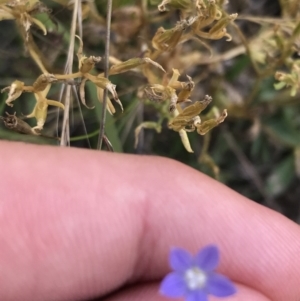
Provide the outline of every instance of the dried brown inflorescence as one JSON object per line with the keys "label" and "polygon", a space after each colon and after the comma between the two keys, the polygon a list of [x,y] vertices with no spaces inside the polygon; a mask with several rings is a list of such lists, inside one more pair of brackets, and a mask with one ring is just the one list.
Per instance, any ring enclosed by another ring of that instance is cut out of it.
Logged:
{"label": "dried brown inflorescence", "polygon": [[[227,37],[228,42],[231,38],[226,29],[227,25],[236,19],[237,14],[228,15],[224,12],[222,1],[208,0],[197,0],[193,1],[179,0],[164,0],[157,6],[160,12],[173,8],[181,10],[181,19],[170,29],[159,27],[151,40],[152,48],[148,48],[139,56],[123,61],[113,58],[114,63],[108,71],[109,75],[121,74],[132,70],[141,74],[146,78],[147,82],[144,88],[144,95],[151,101],[159,104],[161,108],[159,109],[160,117],[158,122],[143,122],[136,130],[136,146],[138,139],[138,134],[142,128],[151,128],[160,131],[164,119],[168,119],[168,125],[170,129],[178,132],[187,151],[192,152],[187,133],[196,130],[202,136],[225,119],[227,115],[226,110],[220,114],[218,109],[214,108],[214,118],[207,118],[203,123],[199,115],[208,105],[212,99],[207,95],[203,101],[193,102],[192,95],[195,85],[192,76],[186,75],[186,81],[179,80],[181,72],[174,68],[170,77],[170,65],[167,70],[158,62],[162,56],[172,52],[181,44],[195,38],[214,40]],[[96,87],[99,102],[103,102],[104,88],[109,91],[114,101],[118,103],[123,112],[123,106],[118,96],[115,85],[101,73],[95,74],[95,65],[101,61],[101,56],[84,56],[83,51],[83,41],[78,35],[79,45],[77,53],[78,63],[78,71],[67,74],[52,74],[47,71],[34,47],[33,40],[31,44],[30,26],[36,24],[46,35],[46,27],[37,19],[33,17],[36,12],[48,12],[39,0],[16,0],[0,2],[0,19],[10,18],[15,19],[22,28],[31,55],[43,72],[31,86],[26,86],[23,82],[16,80],[8,87],[4,88],[1,92],[8,91],[8,96],[6,102],[7,106],[13,106],[13,102],[20,97],[23,92],[32,93],[36,99],[36,103],[32,113],[25,117],[29,118],[34,117],[37,123],[30,131],[38,135],[43,128],[47,117],[47,110],[49,105],[56,106],[64,110],[64,105],[60,102],[46,98],[52,84],[63,81],[67,84],[75,79],[79,81],[79,94],[83,105],[91,109],[95,106],[88,107],[85,98],[85,86],[87,81],[92,82]],[[121,12],[131,12],[131,15],[124,15],[124,19],[135,16],[134,31],[130,35],[137,34],[144,21],[143,10],[137,10],[132,7],[125,10],[119,9],[119,18],[123,17]],[[87,5],[80,8],[88,7],[83,17],[87,17],[90,14],[96,17],[95,6]],[[115,108],[111,100],[106,98],[107,109],[111,114],[115,113]],[[121,32],[120,21],[112,24],[116,31]],[[96,20],[103,25],[103,21],[100,17]]]}

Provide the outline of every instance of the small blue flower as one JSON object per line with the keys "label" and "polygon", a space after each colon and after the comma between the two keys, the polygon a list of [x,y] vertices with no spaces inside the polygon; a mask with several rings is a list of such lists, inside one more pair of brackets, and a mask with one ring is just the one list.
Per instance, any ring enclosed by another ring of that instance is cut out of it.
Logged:
{"label": "small blue flower", "polygon": [[214,272],[219,262],[220,257],[218,248],[213,245],[209,245],[200,250],[194,257],[184,249],[178,248],[172,249],[169,257],[170,265],[174,271],[166,276],[163,280],[160,287],[160,293],[168,297],[185,297],[186,301],[207,301],[209,294],[219,297],[227,297],[236,293],[236,289],[232,282],[226,277]]}

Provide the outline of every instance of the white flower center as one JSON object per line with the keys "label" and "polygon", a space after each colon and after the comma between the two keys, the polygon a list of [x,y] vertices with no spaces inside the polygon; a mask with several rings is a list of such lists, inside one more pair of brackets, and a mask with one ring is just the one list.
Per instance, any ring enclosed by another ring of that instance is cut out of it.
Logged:
{"label": "white flower center", "polygon": [[196,267],[195,267],[188,269],[185,273],[184,277],[187,285],[190,290],[194,290],[197,289],[202,288],[205,286],[207,278],[207,275],[203,271]]}

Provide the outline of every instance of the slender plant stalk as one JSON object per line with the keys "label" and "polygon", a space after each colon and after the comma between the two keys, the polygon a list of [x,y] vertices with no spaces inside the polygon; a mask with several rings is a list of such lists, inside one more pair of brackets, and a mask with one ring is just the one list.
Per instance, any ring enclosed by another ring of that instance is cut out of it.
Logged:
{"label": "slender plant stalk", "polygon": [[[104,75],[107,79],[108,77],[109,65],[109,60],[110,48],[109,50],[110,42],[110,32],[111,24],[112,4],[112,0],[108,0],[107,3],[107,10],[106,31],[105,51],[104,70]],[[104,135],[105,131],[106,113],[107,99],[108,95],[108,91],[109,90],[105,89],[103,95],[103,106],[101,118],[100,122],[100,126],[97,149],[101,150]]]}
{"label": "slender plant stalk", "polygon": [[[79,5],[81,2],[80,0],[76,0],[74,4],[74,7],[71,27],[70,36],[70,43],[68,51],[68,56],[65,71],[67,73],[72,73],[72,69],[74,54],[75,35],[76,31],[76,26],[78,13]],[[70,137],[69,134],[70,132],[68,128],[69,126],[69,114],[70,106],[71,90],[71,86],[67,84],[65,95],[65,107],[63,119],[62,130],[60,145],[65,146],[69,145],[70,141]]]}

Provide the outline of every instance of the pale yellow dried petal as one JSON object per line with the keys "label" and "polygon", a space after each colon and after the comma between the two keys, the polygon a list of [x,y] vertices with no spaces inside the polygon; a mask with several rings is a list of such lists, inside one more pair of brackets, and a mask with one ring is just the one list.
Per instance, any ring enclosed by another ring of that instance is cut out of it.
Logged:
{"label": "pale yellow dried petal", "polygon": [[[113,115],[116,111],[110,99],[107,96],[107,104],[106,108],[111,115]],[[104,90],[98,87],[97,88],[97,95],[98,99],[102,104],[103,102],[103,96]]]}
{"label": "pale yellow dried petal", "polygon": [[0,21],[5,20],[12,20],[16,18],[9,12],[0,8]]}
{"label": "pale yellow dried petal", "polygon": [[31,18],[32,23],[33,23],[39,27],[43,32],[44,35],[47,35],[47,30],[43,23],[37,19],[32,17]]}
{"label": "pale yellow dried petal", "polygon": [[118,97],[116,90],[116,85],[112,84],[107,78],[101,76],[97,76],[97,79],[92,81],[98,86],[98,87],[104,89],[106,88],[112,94],[114,99],[120,106],[123,112],[123,107],[121,102]]}
{"label": "pale yellow dried petal", "polygon": [[84,89],[86,81],[87,81],[87,78],[83,78],[85,79],[82,79],[79,90],[80,98],[82,103],[85,107],[89,109],[93,109],[95,106],[90,107],[88,106],[87,106],[85,98],[85,89]]}
{"label": "pale yellow dried petal", "polygon": [[188,136],[185,130],[184,131],[183,129],[179,131],[179,133],[182,143],[187,151],[190,153],[193,153],[193,150],[192,150]]}
{"label": "pale yellow dried petal", "polygon": [[156,130],[157,133],[160,133],[161,131],[161,125],[159,123],[155,122],[142,122],[137,128],[136,126],[135,133],[135,143],[134,148],[137,148],[138,144],[138,139],[140,131],[145,128],[146,129],[152,129]]}
{"label": "pale yellow dried petal", "polygon": [[203,135],[204,135],[213,128],[215,127],[224,121],[227,116],[227,110],[225,109],[220,116],[214,119],[210,119],[200,124],[196,124],[198,134]]}
{"label": "pale yellow dried petal", "polygon": [[166,72],[162,66],[158,63],[154,61],[147,57],[143,59],[145,63],[150,64],[158,68],[164,72]]}
{"label": "pale yellow dried petal", "polygon": [[110,68],[109,73],[110,75],[123,73],[140,66],[146,64],[150,64],[160,69],[164,72],[166,72],[165,71],[161,65],[147,57],[143,58],[133,58],[121,63],[114,65]]}
{"label": "pale yellow dried petal", "polygon": [[172,77],[169,81],[169,84],[170,86],[176,82],[177,82],[178,78],[179,78],[180,74],[178,69],[174,69],[173,67],[172,71],[173,71]]}
{"label": "pale yellow dried petal", "polygon": [[46,103],[49,105],[58,107],[64,110],[65,108],[64,104],[63,104],[60,102],[54,100],[46,99]]}
{"label": "pale yellow dried petal", "polygon": [[81,36],[75,35],[75,38],[76,36],[79,40],[79,47],[77,53],[77,55],[79,63],[78,69],[82,68],[81,67],[81,60],[83,56],[83,42],[81,38],[79,37]]}
{"label": "pale yellow dried petal", "polygon": [[13,103],[12,105],[11,102],[18,98],[22,93],[23,91],[24,83],[20,81],[16,80],[11,85],[11,86],[3,88],[1,91],[2,94],[5,91],[9,90],[8,97],[6,101],[5,101],[7,105],[13,107]]}
{"label": "pale yellow dried petal", "polygon": [[212,100],[212,98],[208,95],[206,95],[202,101],[197,101],[193,104],[185,108],[183,111],[180,115],[181,116],[187,116],[192,118],[201,113],[209,104]]}
{"label": "pale yellow dried petal", "polygon": [[193,7],[193,1],[189,0],[164,0],[158,5],[158,9],[160,12],[167,11],[166,5],[167,5],[175,9],[185,10],[190,9]]}
{"label": "pale yellow dried petal", "polygon": [[193,82],[191,77],[187,75],[189,81],[187,83],[183,83],[183,88],[178,95],[178,103],[182,102],[186,102],[190,101],[189,96],[190,98],[191,93],[193,90],[195,86],[194,82]]}
{"label": "pale yellow dried petal", "polygon": [[35,117],[37,122],[37,126],[33,127],[32,129],[36,131],[37,130],[42,130],[45,123],[47,117],[47,113],[48,105],[45,101],[37,101],[37,102],[31,114],[30,114],[25,117],[30,118]]}

